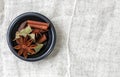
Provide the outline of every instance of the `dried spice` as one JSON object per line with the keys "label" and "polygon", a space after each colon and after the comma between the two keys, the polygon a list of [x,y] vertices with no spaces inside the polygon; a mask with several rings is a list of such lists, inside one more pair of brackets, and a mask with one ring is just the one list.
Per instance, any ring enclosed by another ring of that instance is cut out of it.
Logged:
{"label": "dried spice", "polygon": [[21,30],[16,32],[16,36],[15,39],[19,38],[19,36],[24,36],[25,38],[27,34],[28,35],[31,31],[32,33],[32,30],[30,26],[27,26],[27,27]]}
{"label": "dried spice", "polygon": [[36,52],[37,53],[43,46],[43,44],[36,44],[38,45],[34,48]]}
{"label": "dried spice", "polygon": [[45,34],[41,35],[43,36],[38,40],[38,43],[42,43],[47,40],[47,38]]}
{"label": "dried spice", "polygon": [[36,38],[39,34],[40,36],[42,31],[39,29],[33,29],[32,33],[36,35]]}
{"label": "dried spice", "polygon": [[22,55],[26,58],[30,55],[31,55],[35,54],[41,50],[44,45],[44,42],[47,41],[47,38],[45,34],[48,30],[49,24],[47,23],[30,20],[26,20],[28,21],[25,21],[21,24],[20,25],[17,32],[15,34],[15,40],[14,40],[17,44],[18,45],[14,46],[14,49],[18,50],[18,55]]}
{"label": "dried spice", "polygon": [[27,35],[31,37],[30,38],[34,40],[35,42],[35,34],[32,33]]}
{"label": "dried spice", "polygon": [[46,30],[47,30],[48,27],[43,25],[39,26],[41,25],[29,24],[28,24],[30,27],[35,28]]}
{"label": "dried spice", "polygon": [[47,32],[47,31],[40,29],[33,29],[32,33],[35,34],[36,38],[38,36],[42,36],[43,33]]}
{"label": "dried spice", "polygon": [[44,30],[47,30],[49,26],[49,24],[48,23],[40,22],[29,20],[28,19],[27,24],[31,27],[36,28]]}
{"label": "dried spice", "polygon": [[36,45],[31,43],[34,41],[32,39],[28,39],[28,36],[24,37],[20,36],[21,37],[17,39],[16,42],[17,44],[19,44],[14,47],[16,50],[20,50],[18,51],[18,55],[22,55],[22,53],[24,57],[27,58],[29,52],[29,54],[35,54],[34,47],[35,49]]}
{"label": "dried spice", "polygon": [[31,20],[27,20],[28,25],[29,24],[38,25],[42,26],[41,25],[45,26],[49,26],[49,24],[47,23],[35,21]]}
{"label": "dried spice", "polygon": [[25,29],[25,27],[27,23],[25,20],[20,26],[18,29],[18,31],[22,30],[24,27]]}

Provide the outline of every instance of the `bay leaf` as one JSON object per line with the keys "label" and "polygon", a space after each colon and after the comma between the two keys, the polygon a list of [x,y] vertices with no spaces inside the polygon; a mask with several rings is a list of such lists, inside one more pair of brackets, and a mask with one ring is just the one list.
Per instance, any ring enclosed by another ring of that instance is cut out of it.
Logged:
{"label": "bay leaf", "polygon": [[22,36],[26,37],[26,35],[28,35],[31,31],[32,33],[32,30],[30,26],[27,26],[27,27],[21,30],[16,32],[15,40],[16,39],[21,37],[18,36]]}
{"label": "bay leaf", "polygon": [[37,44],[37,46],[33,49],[37,52],[36,53],[40,51],[40,50],[43,46],[43,44]]}
{"label": "bay leaf", "polygon": [[32,33],[27,35],[30,36],[31,39],[35,40],[35,34]]}

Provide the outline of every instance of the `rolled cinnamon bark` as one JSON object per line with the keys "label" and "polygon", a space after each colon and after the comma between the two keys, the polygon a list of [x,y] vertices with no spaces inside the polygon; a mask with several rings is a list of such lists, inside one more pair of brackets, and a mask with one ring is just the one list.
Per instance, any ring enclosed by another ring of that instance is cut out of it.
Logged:
{"label": "rolled cinnamon bark", "polygon": [[33,28],[36,28],[46,30],[48,29],[48,26],[40,25],[33,24],[29,24],[27,25]]}
{"label": "rolled cinnamon bark", "polygon": [[42,43],[47,40],[47,38],[45,34],[43,34],[43,36],[37,41],[40,43]]}
{"label": "rolled cinnamon bark", "polygon": [[40,25],[49,26],[49,24],[44,22],[35,21],[31,20],[27,20],[28,25],[29,24]]}

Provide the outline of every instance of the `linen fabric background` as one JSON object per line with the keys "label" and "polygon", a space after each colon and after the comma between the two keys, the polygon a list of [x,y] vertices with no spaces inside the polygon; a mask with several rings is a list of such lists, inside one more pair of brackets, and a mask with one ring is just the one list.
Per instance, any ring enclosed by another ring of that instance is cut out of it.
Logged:
{"label": "linen fabric background", "polygon": [[[120,0],[0,0],[0,77],[120,77]],[[53,52],[46,58],[40,61],[34,62],[27,62],[23,61],[18,58],[12,53],[8,47],[6,39],[6,33],[10,23],[15,17],[26,12],[37,12],[42,14],[48,17],[53,23],[55,27],[57,35],[57,38],[56,45]]]}

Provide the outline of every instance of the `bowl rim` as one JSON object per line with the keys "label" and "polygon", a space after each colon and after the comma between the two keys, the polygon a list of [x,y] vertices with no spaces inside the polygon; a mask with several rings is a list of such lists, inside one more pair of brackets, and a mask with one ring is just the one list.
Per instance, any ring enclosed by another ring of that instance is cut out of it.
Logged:
{"label": "bowl rim", "polygon": [[[17,16],[17,17],[13,19],[8,28],[7,33],[7,43],[10,49],[14,55],[21,59],[25,61],[27,61],[31,62],[40,60],[46,57],[53,51],[56,41],[56,33],[53,23],[45,16],[39,13],[35,12],[26,12],[24,13],[23,13]],[[29,58],[25,59],[24,57],[18,55],[13,48],[10,42],[11,41],[9,37],[10,37],[10,33],[11,29],[15,26],[14,23],[15,23],[20,19],[25,16],[27,16],[28,15],[33,15],[38,17],[44,20],[45,21],[49,22],[51,25],[51,31],[52,39],[51,44],[47,51],[45,53],[38,57],[34,58]]]}

